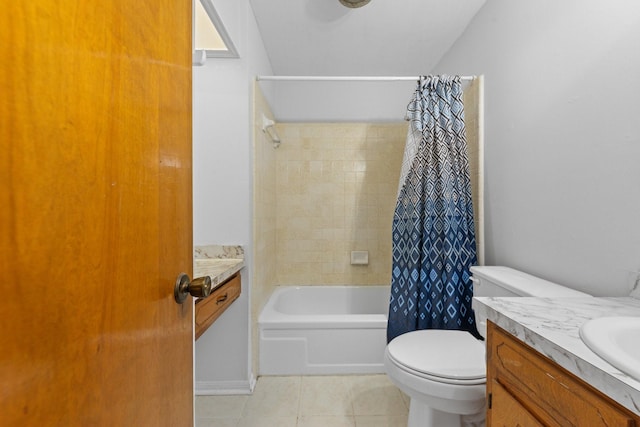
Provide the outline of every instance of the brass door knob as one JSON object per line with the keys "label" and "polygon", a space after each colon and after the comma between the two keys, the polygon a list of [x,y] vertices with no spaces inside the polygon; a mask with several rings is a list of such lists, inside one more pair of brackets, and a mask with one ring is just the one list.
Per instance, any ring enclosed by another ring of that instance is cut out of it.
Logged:
{"label": "brass door knob", "polygon": [[182,272],[178,277],[174,289],[174,299],[178,304],[182,304],[186,299],[189,294],[194,297],[201,298],[205,298],[210,295],[212,286],[211,280],[209,276],[205,276],[197,278],[190,282],[189,276]]}

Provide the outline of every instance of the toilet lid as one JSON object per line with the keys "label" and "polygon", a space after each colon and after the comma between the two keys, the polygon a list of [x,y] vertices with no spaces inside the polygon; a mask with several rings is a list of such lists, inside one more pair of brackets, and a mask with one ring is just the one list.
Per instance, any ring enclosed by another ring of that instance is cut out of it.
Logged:
{"label": "toilet lid", "polygon": [[452,330],[422,330],[406,333],[397,337],[390,342],[387,347],[388,354],[398,363],[410,369],[430,376],[458,380],[478,380],[486,378],[485,346],[484,342],[476,339],[469,332]]}

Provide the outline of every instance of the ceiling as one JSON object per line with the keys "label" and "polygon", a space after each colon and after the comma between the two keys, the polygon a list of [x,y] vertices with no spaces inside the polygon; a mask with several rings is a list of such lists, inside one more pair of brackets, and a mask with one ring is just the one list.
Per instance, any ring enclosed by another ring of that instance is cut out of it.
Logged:
{"label": "ceiling", "polygon": [[478,11],[484,4],[486,0],[373,0],[365,7],[354,9],[345,7],[337,0],[250,0],[273,70],[275,75],[307,75],[320,76],[331,75],[372,76],[411,76],[429,73],[462,33]]}

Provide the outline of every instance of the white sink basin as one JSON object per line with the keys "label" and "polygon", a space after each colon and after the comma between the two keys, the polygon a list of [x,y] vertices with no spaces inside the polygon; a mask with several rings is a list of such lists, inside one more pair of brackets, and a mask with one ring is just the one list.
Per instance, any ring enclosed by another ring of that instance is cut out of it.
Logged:
{"label": "white sink basin", "polygon": [[580,329],[580,336],[583,341],[592,351],[612,365],[640,382],[640,317],[604,317],[590,320],[584,323]]}

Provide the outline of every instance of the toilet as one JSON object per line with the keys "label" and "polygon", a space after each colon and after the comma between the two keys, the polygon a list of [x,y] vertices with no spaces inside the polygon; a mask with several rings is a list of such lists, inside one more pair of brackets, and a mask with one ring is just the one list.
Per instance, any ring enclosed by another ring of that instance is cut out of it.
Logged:
{"label": "toilet", "polygon": [[[384,362],[385,370],[391,381],[411,398],[408,427],[479,427],[485,425],[485,399],[486,377],[485,342],[476,339],[469,332],[450,330],[420,330],[403,334],[392,340],[385,349]],[[588,297],[589,295],[530,275],[507,267],[491,266],[471,267],[475,296],[498,297],[528,296],[541,297]],[[486,320],[475,318],[480,335],[486,336]]]}

